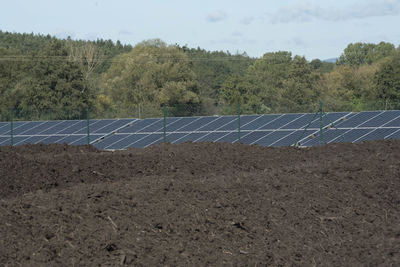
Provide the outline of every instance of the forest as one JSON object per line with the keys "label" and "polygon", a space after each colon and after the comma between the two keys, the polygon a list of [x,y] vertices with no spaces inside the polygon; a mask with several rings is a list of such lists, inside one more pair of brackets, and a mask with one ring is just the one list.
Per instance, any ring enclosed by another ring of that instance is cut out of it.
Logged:
{"label": "forest", "polygon": [[213,51],[166,43],[159,39],[145,40],[133,46],[107,40],[88,41],[56,38],[48,35],[13,33],[0,31],[0,114],[2,121],[14,116],[20,119],[72,119],[81,117],[89,110],[92,118],[141,117],[161,116],[166,109],[169,116],[183,116],[229,114],[237,114],[239,106],[241,114],[252,114],[302,112],[316,112],[321,101],[325,111],[350,111],[400,109],[400,47],[390,43],[352,43],[347,46],[334,64],[317,59],[308,60],[304,56],[294,55],[288,51],[267,52],[260,58],[251,57],[244,53],[233,54],[227,51]]}

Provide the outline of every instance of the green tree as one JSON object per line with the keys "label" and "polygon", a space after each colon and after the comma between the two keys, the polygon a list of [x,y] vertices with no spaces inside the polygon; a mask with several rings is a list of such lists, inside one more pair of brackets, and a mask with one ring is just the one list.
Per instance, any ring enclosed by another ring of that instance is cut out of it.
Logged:
{"label": "green tree", "polygon": [[68,118],[78,118],[81,114],[82,110],[91,104],[91,93],[85,85],[84,76],[80,67],[75,63],[67,60],[68,54],[63,43],[54,39],[37,55],[31,56],[28,66],[27,75],[16,84],[13,92],[14,106],[18,108],[21,116],[27,117],[35,115],[40,117],[46,115],[53,119]]}
{"label": "green tree", "polygon": [[395,48],[393,44],[382,42],[378,44],[365,43],[357,42],[359,43],[350,44],[346,47],[343,54],[342,54],[336,64],[343,65],[358,66],[364,64],[371,64],[385,57],[390,56],[395,52]]}
{"label": "green tree", "polygon": [[[141,105],[143,112],[144,108],[151,111],[149,115],[156,115],[162,105],[173,106],[201,106],[201,100],[198,93],[198,86],[195,74],[191,69],[190,62],[187,55],[176,46],[169,46],[160,40],[156,39],[142,42],[135,46],[131,52],[118,56],[108,71],[103,77],[103,94],[110,97],[114,105],[114,108],[119,110],[119,113],[130,113],[137,105]],[[173,116],[184,111],[180,110]]]}
{"label": "green tree", "polygon": [[312,112],[318,100],[319,94],[317,86],[317,82],[319,78],[318,74],[314,72],[311,66],[304,57],[295,56],[292,61],[289,68],[287,77],[282,84],[284,84],[281,97],[280,104],[280,110],[283,112]]}
{"label": "green tree", "polygon": [[385,104],[384,109],[400,109],[400,53],[397,51],[396,55],[391,58],[387,63],[383,64],[377,72],[375,76],[375,82],[376,80],[378,99],[383,100]]}
{"label": "green tree", "polygon": [[280,108],[280,103],[284,89],[284,81],[288,78],[290,66],[292,61],[292,57],[290,52],[276,52],[274,53],[267,53],[260,59],[258,59],[249,67],[247,75],[248,80],[251,87],[251,92],[259,98],[265,108],[263,108],[263,112],[277,112]]}

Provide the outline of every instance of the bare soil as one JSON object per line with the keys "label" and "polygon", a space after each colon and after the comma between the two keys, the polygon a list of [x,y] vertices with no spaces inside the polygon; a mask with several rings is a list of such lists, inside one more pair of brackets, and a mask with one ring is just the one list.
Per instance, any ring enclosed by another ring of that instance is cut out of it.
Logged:
{"label": "bare soil", "polygon": [[94,147],[58,145],[30,145],[0,148],[0,266],[189,266],[400,266],[400,141],[377,141],[358,144],[336,144],[312,148],[268,148],[238,144],[188,143],[178,145],[164,144],[148,148],[113,152],[98,151]]}

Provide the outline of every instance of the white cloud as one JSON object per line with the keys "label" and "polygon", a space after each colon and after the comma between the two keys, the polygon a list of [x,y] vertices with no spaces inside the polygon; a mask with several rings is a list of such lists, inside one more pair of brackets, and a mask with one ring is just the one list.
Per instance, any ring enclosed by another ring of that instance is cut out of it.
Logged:
{"label": "white cloud", "polygon": [[280,23],[299,22],[297,23],[308,22],[314,20],[339,21],[344,21],[354,19],[362,19],[372,17],[379,17],[396,15],[400,14],[400,0],[380,0],[376,1],[368,0],[361,3],[343,8],[321,8],[320,6],[311,4],[306,2],[299,4],[279,9],[277,12],[270,17],[270,22],[275,23]]}
{"label": "white cloud", "polygon": [[225,12],[218,10],[216,11],[215,11],[207,15],[207,21],[214,23],[217,22],[221,21],[227,18],[227,16]]}
{"label": "white cloud", "polygon": [[235,37],[239,37],[243,36],[243,33],[237,30],[236,30],[232,32],[231,35],[231,36]]}
{"label": "white cloud", "polygon": [[131,31],[127,30],[120,30],[118,33],[121,35],[133,35],[133,33]]}
{"label": "white cloud", "polygon": [[295,37],[287,41],[288,44],[294,46],[300,47],[305,45],[305,44],[304,40],[300,37]]}
{"label": "white cloud", "polygon": [[241,24],[248,25],[252,23],[255,19],[255,17],[253,17],[247,16],[249,17],[244,17],[240,22]]}

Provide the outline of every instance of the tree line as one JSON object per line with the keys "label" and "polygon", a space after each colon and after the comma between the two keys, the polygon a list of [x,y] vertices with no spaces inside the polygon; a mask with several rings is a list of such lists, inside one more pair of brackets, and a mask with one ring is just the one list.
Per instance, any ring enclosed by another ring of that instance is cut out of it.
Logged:
{"label": "tree line", "polygon": [[239,102],[242,114],[252,114],[294,112],[314,112],[319,101],[323,101],[325,109],[329,111],[358,111],[372,109],[400,109],[400,48],[384,41],[378,44],[364,43],[349,44],[335,63],[322,62],[319,58],[309,61],[304,57],[285,51],[269,52],[258,58],[249,57],[246,53],[233,53],[221,51],[209,51],[199,48],[167,44],[159,39],[147,40],[133,46],[107,40],[87,41],[57,38],[47,35],[10,33],[0,31],[0,109],[4,117],[12,109],[19,118],[31,119],[45,115],[52,119],[78,118],[83,115],[85,109],[90,108],[92,117],[144,117],[161,115],[163,105],[168,108],[169,116],[228,114],[236,113]]}

